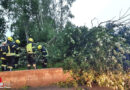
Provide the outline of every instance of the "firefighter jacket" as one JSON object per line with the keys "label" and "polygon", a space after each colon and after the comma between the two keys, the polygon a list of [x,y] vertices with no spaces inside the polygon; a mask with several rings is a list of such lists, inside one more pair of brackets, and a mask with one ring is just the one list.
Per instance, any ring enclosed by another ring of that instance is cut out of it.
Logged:
{"label": "firefighter jacket", "polygon": [[0,59],[2,60],[6,60],[6,54],[8,51],[8,47],[6,46],[1,46],[0,55]]}
{"label": "firefighter jacket", "polygon": [[15,54],[16,56],[15,51],[17,48],[15,44],[15,43],[8,41],[7,42],[8,51],[6,55],[7,56],[15,56]]}
{"label": "firefighter jacket", "polygon": [[35,47],[34,43],[30,42],[26,45],[26,50],[28,54],[34,54],[35,52]]}
{"label": "firefighter jacket", "polygon": [[40,50],[44,56],[48,56],[48,53],[44,46],[43,45],[41,50]]}
{"label": "firefighter jacket", "polygon": [[16,43],[14,43],[15,47],[15,53],[18,58],[20,55],[21,54],[19,54],[21,50],[20,49],[19,45]]}

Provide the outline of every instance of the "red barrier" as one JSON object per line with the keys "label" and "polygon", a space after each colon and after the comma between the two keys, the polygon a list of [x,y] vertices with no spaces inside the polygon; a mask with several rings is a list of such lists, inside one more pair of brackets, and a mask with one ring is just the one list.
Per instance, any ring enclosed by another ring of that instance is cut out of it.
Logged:
{"label": "red barrier", "polygon": [[0,72],[0,77],[2,78],[2,82],[4,85],[5,86],[13,88],[20,88],[26,86],[36,87],[40,86],[44,86],[59,82],[60,81],[65,81],[69,76],[70,78],[70,74],[66,73],[66,74],[64,73],[62,68],[52,68],[48,69],[44,69],[28,70],[18,71],[14,71],[8,72],[10,71],[4,72]]}

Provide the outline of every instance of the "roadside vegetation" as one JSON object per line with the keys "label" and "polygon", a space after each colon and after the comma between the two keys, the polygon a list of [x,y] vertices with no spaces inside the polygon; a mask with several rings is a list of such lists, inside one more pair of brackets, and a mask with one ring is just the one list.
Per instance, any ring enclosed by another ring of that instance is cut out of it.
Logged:
{"label": "roadside vegetation", "polygon": [[[72,77],[65,82],[61,82],[57,84],[61,86],[68,87],[75,86],[73,87],[84,86],[91,87],[94,85],[96,85],[104,87],[108,87],[112,88],[116,90],[129,90],[130,88],[130,30],[130,14],[128,13],[129,9],[122,15],[117,19],[113,19],[105,21],[100,23],[96,26],[93,25],[94,19],[92,21],[92,26],[90,29],[86,26],[81,26],[79,27],[71,23],[70,20],[74,17],[71,13],[70,9],[72,5],[75,0],[58,0],[58,3],[54,0],[1,0],[0,2],[1,8],[0,13],[0,22],[1,20],[0,29],[0,38],[1,38],[0,42],[2,42],[6,39],[5,34],[7,30],[10,30],[13,38],[21,40],[21,56],[19,64],[20,66],[19,70],[25,70],[27,65],[25,46],[27,42],[28,37],[32,37],[34,40],[36,45],[41,44],[45,46],[49,54],[48,59],[48,63],[47,68],[57,67],[61,67],[71,73]],[[41,55],[37,51],[36,55],[37,67],[40,68]],[[10,20],[6,22],[5,16]],[[8,26],[8,24],[10,21],[12,25]]]}

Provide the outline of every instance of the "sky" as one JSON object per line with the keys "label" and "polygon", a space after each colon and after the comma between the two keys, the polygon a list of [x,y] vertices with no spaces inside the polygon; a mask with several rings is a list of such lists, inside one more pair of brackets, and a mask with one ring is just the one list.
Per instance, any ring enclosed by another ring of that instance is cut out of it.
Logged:
{"label": "sky", "polygon": [[[73,4],[71,9],[72,13],[72,14],[76,17],[71,20],[71,21],[78,26],[84,26],[84,25],[89,27],[93,26],[91,24],[91,20],[95,18],[96,18],[93,22],[95,26],[100,22],[108,20],[114,18],[112,17],[116,17],[115,19],[119,18],[119,15],[122,15],[125,13],[130,6],[130,0],[76,0]],[[129,13],[130,15],[130,12],[128,12]],[[121,11],[121,14],[120,13]]]}

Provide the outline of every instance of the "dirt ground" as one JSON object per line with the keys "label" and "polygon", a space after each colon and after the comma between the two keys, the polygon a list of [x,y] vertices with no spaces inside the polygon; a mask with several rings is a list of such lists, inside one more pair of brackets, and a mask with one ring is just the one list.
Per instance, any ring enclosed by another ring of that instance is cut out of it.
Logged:
{"label": "dirt ground", "polygon": [[73,88],[63,88],[56,85],[51,85],[51,86],[37,87],[25,87],[18,89],[11,88],[9,89],[5,88],[7,89],[1,89],[0,87],[0,90],[113,90],[111,88],[101,87],[95,85],[91,88],[89,88],[85,86],[80,86],[77,88],[71,87]]}

